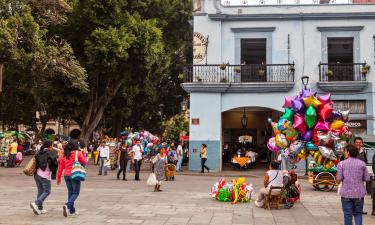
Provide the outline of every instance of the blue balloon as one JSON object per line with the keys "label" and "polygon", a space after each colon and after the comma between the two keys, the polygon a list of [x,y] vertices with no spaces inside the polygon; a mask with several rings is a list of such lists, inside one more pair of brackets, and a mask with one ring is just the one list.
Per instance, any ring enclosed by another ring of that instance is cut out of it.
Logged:
{"label": "blue balloon", "polygon": [[306,144],[306,148],[309,150],[313,150],[314,151],[318,150],[318,147],[313,144],[314,143],[309,142],[307,143]]}

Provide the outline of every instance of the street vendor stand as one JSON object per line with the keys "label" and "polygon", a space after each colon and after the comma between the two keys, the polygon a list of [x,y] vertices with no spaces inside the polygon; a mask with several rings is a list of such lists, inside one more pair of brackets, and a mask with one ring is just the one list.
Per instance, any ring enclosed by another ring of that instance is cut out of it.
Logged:
{"label": "street vendor stand", "polygon": [[10,143],[8,139],[3,138],[1,139],[0,140],[0,166],[2,166],[6,167],[9,159],[9,145]]}
{"label": "street vendor stand", "polygon": [[317,190],[327,192],[333,190],[334,186],[338,186],[336,179],[336,175],[337,171],[336,168],[327,169],[323,169],[311,168],[310,170],[309,168],[308,182]]}
{"label": "street vendor stand", "polygon": [[107,144],[110,150],[110,169],[112,170],[116,170],[114,169],[118,168],[118,150],[117,141],[114,139],[109,139],[107,142]]}

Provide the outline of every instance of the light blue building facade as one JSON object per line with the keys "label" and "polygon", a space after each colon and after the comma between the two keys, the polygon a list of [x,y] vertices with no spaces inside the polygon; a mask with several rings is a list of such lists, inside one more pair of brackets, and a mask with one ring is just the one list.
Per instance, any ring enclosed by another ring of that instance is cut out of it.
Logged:
{"label": "light blue building facade", "polygon": [[[347,4],[319,4],[319,2],[304,2],[304,5],[277,1],[262,1],[258,2],[244,1],[204,0],[195,2],[194,21],[194,65],[186,67],[185,80],[182,86],[190,95],[190,146],[189,170],[200,170],[199,148],[202,143],[206,143],[208,147],[208,160],[206,164],[213,170],[222,171],[223,156],[222,147],[225,143],[233,143],[242,135],[251,135],[253,147],[264,149],[269,127],[267,120],[270,117],[275,119],[282,110],[284,96],[296,95],[302,88],[301,76],[309,76],[309,86],[320,94],[330,92],[339,110],[349,108],[352,112],[349,127],[359,135],[374,136],[374,94],[373,85],[375,73],[375,5],[350,4],[352,2],[341,2]],[[248,123],[245,127],[241,120],[245,113]]]}

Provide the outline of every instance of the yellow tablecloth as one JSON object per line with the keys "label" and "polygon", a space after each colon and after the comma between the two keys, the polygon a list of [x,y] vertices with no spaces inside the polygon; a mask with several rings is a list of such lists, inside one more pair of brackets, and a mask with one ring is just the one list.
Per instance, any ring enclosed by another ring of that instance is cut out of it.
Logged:
{"label": "yellow tablecloth", "polygon": [[242,167],[246,166],[246,165],[249,160],[249,158],[247,157],[236,157],[236,156],[232,159],[236,162]]}

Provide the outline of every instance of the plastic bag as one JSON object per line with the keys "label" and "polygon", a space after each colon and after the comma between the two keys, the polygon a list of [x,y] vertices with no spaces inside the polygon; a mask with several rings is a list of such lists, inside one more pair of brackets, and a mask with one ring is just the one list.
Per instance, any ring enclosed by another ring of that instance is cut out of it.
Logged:
{"label": "plastic bag", "polygon": [[156,177],[155,173],[151,173],[148,178],[147,181],[147,185],[150,186],[155,186],[157,183]]}

